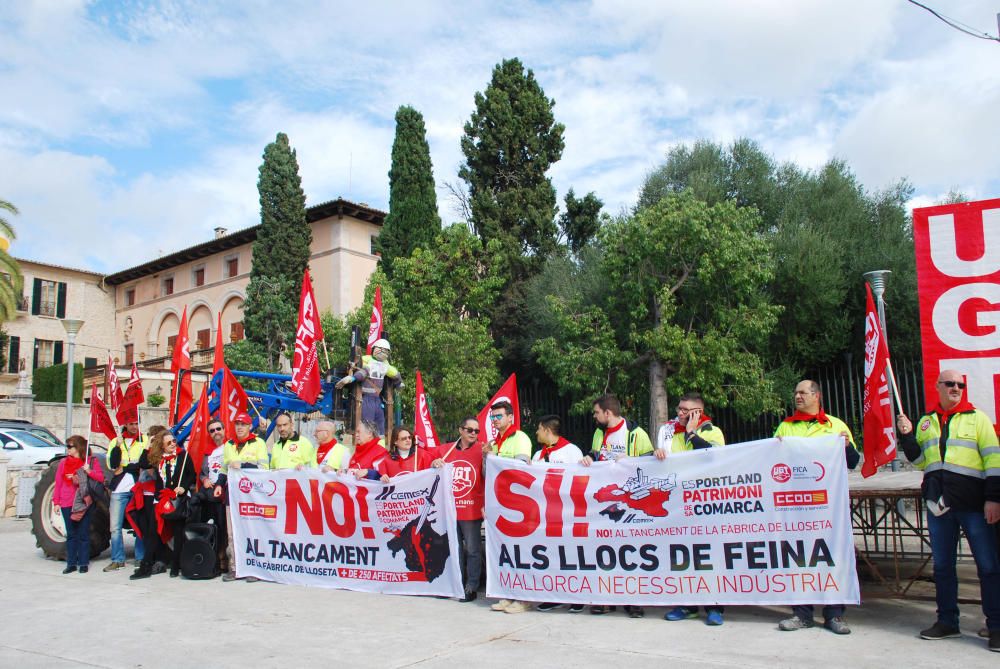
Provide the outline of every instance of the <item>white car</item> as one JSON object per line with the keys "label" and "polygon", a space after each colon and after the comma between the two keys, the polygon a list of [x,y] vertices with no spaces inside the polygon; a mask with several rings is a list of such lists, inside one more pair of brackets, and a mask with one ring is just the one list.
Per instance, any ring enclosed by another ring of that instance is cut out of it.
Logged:
{"label": "white car", "polygon": [[18,429],[5,427],[0,429],[0,452],[10,458],[9,466],[24,466],[38,464],[48,464],[54,457],[66,455],[65,446],[43,439],[24,429]]}

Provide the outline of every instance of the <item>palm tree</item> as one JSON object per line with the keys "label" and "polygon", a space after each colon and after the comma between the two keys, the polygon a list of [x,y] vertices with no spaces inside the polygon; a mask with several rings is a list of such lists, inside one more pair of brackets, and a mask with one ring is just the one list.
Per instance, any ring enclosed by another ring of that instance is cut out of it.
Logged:
{"label": "palm tree", "polygon": [[[11,224],[4,216],[0,215],[0,234],[4,235],[7,243],[0,242],[0,324],[16,317],[17,309],[22,299],[23,278],[16,260],[8,253],[9,241],[17,237]],[[5,211],[15,215],[19,212],[13,204],[5,200],[0,199],[0,214]]]}

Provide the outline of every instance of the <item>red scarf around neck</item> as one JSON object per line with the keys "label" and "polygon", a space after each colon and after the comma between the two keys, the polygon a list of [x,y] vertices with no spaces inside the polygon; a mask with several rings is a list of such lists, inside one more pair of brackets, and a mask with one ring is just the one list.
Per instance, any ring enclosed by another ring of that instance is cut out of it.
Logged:
{"label": "red scarf around neck", "polygon": [[558,437],[557,441],[553,444],[545,447],[540,451],[540,459],[547,462],[550,455],[567,445],[572,443],[562,437]]}
{"label": "red scarf around neck", "polygon": [[816,421],[821,424],[830,422],[821,406],[817,414],[809,414],[798,410],[782,421],[787,423]]}
{"label": "red scarf around neck", "polygon": [[602,441],[602,446],[606,445],[608,440],[609,436],[623,428],[627,422],[621,417],[618,425],[612,428],[610,427],[604,429]]}
{"label": "red scarf around neck", "polygon": [[84,462],[81,458],[71,455],[66,457],[66,462],[64,466],[64,474],[66,481],[74,485],[77,471],[83,466]]}
{"label": "red scarf around neck", "polygon": [[513,423],[507,430],[504,434],[500,435],[496,438],[496,443],[498,452],[504,441],[516,432],[516,427]]}
{"label": "red scarf around neck", "polygon": [[357,468],[361,467],[362,458],[366,457],[370,453],[376,448],[380,449],[384,452],[385,450],[379,442],[379,438],[376,437],[357,446],[354,454],[349,463],[349,468]]}
{"label": "red scarf around neck", "polygon": [[337,443],[338,443],[336,439],[332,439],[331,441],[324,444],[320,444],[317,450],[317,462],[322,464],[324,461],[327,455]]}
{"label": "red scarf around neck", "polygon": [[963,397],[960,401],[949,410],[945,410],[940,403],[933,409],[933,412],[939,415],[939,420],[942,425],[946,423],[953,415],[974,410],[974,406],[969,401]]}

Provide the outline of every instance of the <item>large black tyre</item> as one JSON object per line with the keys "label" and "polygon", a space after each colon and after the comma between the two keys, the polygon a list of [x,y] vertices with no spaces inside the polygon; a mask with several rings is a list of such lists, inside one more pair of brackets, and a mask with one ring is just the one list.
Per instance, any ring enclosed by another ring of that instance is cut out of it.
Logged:
{"label": "large black tyre", "polygon": [[[58,463],[57,459],[51,463],[41,476],[36,486],[32,502],[31,516],[32,532],[36,539],[36,544],[47,558],[62,560],[66,559],[65,529],[61,513],[53,509],[53,498],[55,479]],[[96,558],[110,546],[110,523],[107,505],[102,502],[96,502],[90,528],[90,558]]]}

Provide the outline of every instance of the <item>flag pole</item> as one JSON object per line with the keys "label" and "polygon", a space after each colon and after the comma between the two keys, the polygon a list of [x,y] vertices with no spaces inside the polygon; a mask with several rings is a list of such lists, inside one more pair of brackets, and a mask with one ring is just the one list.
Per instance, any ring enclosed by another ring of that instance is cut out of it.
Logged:
{"label": "flag pole", "polygon": [[320,340],[321,342],[325,357],[327,364],[327,370],[331,369],[332,367],[330,360],[327,346],[324,338]]}
{"label": "flag pole", "polygon": [[[869,283],[875,298],[882,338],[886,343],[886,349],[888,352],[888,339],[886,335],[884,297],[887,275],[892,272],[888,270],[875,270],[862,274]],[[902,414],[901,402],[898,392],[894,371],[891,365],[891,356],[888,357],[886,370],[891,386],[890,393],[895,399],[895,403]],[[895,457],[891,463],[891,471],[899,471],[899,456]],[[891,424],[894,442],[898,444],[898,437],[894,420]]]}

